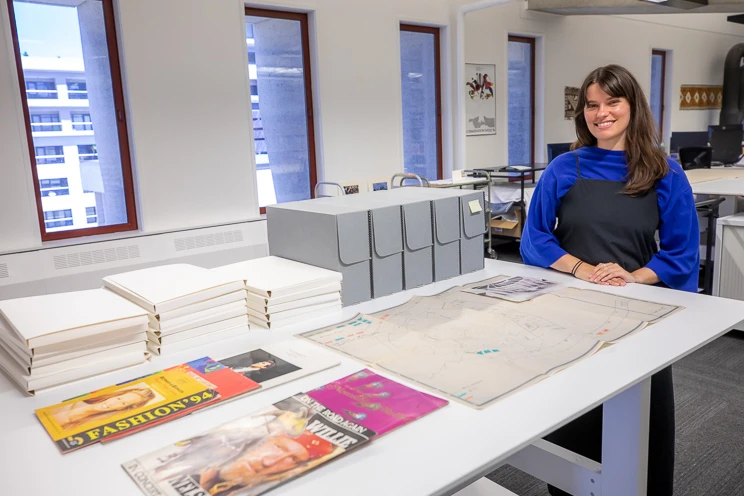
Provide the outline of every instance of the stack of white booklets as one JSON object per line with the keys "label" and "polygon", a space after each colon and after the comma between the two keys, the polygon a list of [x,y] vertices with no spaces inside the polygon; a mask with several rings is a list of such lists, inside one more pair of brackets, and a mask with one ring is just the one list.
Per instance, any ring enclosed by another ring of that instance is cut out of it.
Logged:
{"label": "stack of white booklets", "polygon": [[269,256],[220,267],[213,269],[216,273],[244,279],[247,297],[248,318],[251,324],[272,329],[289,325],[293,325],[341,311],[341,289],[342,277],[341,273],[274,256]]}
{"label": "stack of white booklets", "polygon": [[218,340],[230,338],[245,333],[248,328],[246,309],[246,298],[243,280],[214,272],[207,269],[187,264],[171,264],[108,276],[103,279],[106,287],[147,310],[149,319],[148,344],[152,352],[160,355],[205,345]]}
{"label": "stack of white booklets", "polygon": [[149,359],[146,330],[148,325],[147,311],[105,289],[90,290],[37,296],[0,301],[0,367],[24,391],[31,394],[69,382],[143,363]]}

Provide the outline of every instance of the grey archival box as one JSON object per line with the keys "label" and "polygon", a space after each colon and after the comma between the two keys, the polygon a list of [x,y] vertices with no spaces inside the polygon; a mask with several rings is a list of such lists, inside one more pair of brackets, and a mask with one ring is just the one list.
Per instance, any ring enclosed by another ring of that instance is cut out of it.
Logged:
{"label": "grey archival box", "polygon": [[267,206],[267,224],[269,247],[269,254],[324,268],[342,273],[342,305],[350,305],[372,299],[372,280],[370,226],[368,212],[362,209],[356,211],[340,205],[333,205],[323,198]]}

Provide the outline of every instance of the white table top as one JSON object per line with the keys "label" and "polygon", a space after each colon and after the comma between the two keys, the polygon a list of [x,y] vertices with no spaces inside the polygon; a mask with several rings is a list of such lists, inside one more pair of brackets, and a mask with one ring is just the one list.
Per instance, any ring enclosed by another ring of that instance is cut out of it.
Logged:
{"label": "white table top", "polygon": [[[554,375],[479,412],[454,402],[438,411],[291,482],[275,492],[285,495],[408,495],[448,493],[485,475],[516,451],[705,344],[744,319],[744,302],[631,284],[624,288],[602,287],[604,291],[666,303],[684,305],[686,309]],[[218,358],[339,321],[360,312],[372,313],[404,302],[413,294],[435,294],[449,287],[501,274],[534,276],[568,282],[580,288],[600,288],[551,271],[504,262],[486,260],[487,270],[347,308],[340,314],[286,330],[251,330],[247,335],[200,349],[182,352],[169,357],[156,357],[152,363],[75,383],[36,397],[25,397],[1,374],[0,380],[0,486],[6,495],[138,495],[136,487],[119,464],[203,431],[298,392],[308,390],[361,369],[362,365],[340,356],[341,366],[150,429],[107,445],[96,445],[62,456],[33,414],[33,410],[101,387],[206,355]],[[332,353],[319,347],[320,353]]]}
{"label": "white table top", "polygon": [[721,179],[693,184],[691,186],[694,194],[702,194],[728,196],[740,196],[744,195],[744,178],[737,178],[733,179]]}

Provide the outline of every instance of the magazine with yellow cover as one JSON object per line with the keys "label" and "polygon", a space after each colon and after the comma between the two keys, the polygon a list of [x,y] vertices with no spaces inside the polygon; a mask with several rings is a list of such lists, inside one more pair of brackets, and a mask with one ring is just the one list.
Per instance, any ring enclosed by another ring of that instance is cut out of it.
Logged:
{"label": "magazine with yellow cover", "polygon": [[181,415],[186,411],[198,408],[219,398],[218,393],[208,383],[184,368],[172,368],[71,399],[55,405],[36,410],[36,415],[62,452],[66,453],[97,442],[103,439],[150,423],[154,423],[170,416]]}

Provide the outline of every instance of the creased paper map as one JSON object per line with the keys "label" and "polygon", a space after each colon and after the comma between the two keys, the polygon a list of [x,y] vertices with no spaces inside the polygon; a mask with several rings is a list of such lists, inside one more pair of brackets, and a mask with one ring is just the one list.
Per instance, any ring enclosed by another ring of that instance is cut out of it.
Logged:
{"label": "creased paper map", "polygon": [[[326,328],[302,334],[304,338],[326,346],[371,366],[420,384],[435,392],[476,408],[481,408],[595,353],[604,345],[616,342],[678,311],[681,307],[660,304],[594,291],[565,288],[522,303],[516,303],[465,292],[461,286],[435,296],[413,298],[403,305],[371,315],[359,315],[352,319]],[[502,278],[495,278],[478,284],[483,285]]]}

